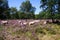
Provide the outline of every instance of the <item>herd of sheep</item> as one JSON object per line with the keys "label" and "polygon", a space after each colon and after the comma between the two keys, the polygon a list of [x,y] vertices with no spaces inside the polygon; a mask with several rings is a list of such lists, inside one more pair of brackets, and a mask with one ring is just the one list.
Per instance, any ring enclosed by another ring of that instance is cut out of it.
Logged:
{"label": "herd of sheep", "polygon": [[52,20],[46,21],[48,20],[0,20],[0,25],[28,25],[26,24],[31,25],[32,25],[36,23],[40,23],[39,22],[42,24],[47,24],[47,22],[53,23],[52,22]]}
{"label": "herd of sheep", "polygon": [[31,25],[35,23],[40,22],[40,20],[31,20],[33,21],[29,20],[31,21],[21,20],[1,20],[0,23],[0,25],[4,25],[8,24],[6,25],[11,24],[11,25],[14,24],[24,25],[28,25],[26,24]]}

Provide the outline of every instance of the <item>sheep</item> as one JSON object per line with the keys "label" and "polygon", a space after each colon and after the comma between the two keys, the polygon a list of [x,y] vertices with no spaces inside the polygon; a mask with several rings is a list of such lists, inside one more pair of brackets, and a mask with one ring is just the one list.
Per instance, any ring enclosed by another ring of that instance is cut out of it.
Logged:
{"label": "sheep", "polygon": [[26,23],[22,23],[25,25],[27,25],[27,22],[24,22]]}
{"label": "sheep", "polygon": [[1,21],[1,24],[5,24],[4,25],[8,24],[8,21]]}
{"label": "sheep", "polygon": [[22,22],[20,21],[16,20],[20,23]]}
{"label": "sheep", "polygon": [[18,21],[18,24],[22,25],[22,21]]}
{"label": "sheep", "polygon": [[20,23],[21,26],[27,25],[27,22],[19,21],[17,22]]}
{"label": "sheep", "polygon": [[47,24],[47,21],[45,20],[41,20],[40,23],[42,25]]}
{"label": "sheep", "polygon": [[36,22],[33,21],[28,23],[30,24],[28,25],[32,25]]}
{"label": "sheep", "polygon": [[44,21],[43,24],[47,24],[47,21]]}
{"label": "sheep", "polygon": [[35,20],[31,22],[29,22],[29,25],[32,25],[36,23],[40,22],[40,20]]}
{"label": "sheep", "polygon": [[41,21],[40,20],[36,20],[33,22],[37,23]]}
{"label": "sheep", "polygon": [[52,23],[52,20],[47,20],[46,22],[48,23]]}
{"label": "sheep", "polygon": [[21,25],[23,25],[22,21],[19,21],[17,22]]}

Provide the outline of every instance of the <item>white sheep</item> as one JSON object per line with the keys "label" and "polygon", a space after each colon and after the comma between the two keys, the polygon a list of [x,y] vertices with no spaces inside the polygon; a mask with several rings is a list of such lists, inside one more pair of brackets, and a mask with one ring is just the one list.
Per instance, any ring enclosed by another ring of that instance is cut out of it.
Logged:
{"label": "white sheep", "polygon": [[22,26],[26,26],[27,24],[27,22],[23,22],[25,23],[21,22],[20,25]]}
{"label": "white sheep", "polygon": [[17,22],[21,24],[19,25],[26,25],[28,23],[24,22],[24,23],[21,21],[19,21]]}
{"label": "white sheep", "polygon": [[27,25],[27,22],[22,23],[25,25]]}
{"label": "white sheep", "polygon": [[47,24],[47,20],[46,22],[45,20],[43,24]]}
{"label": "white sheep", "polygon": [[36,22],[33,21],[28,23],[30,24],[28,25],[32,25]]}
{"label": "white sheep", "polygon": [[38,22],[36,23],[40,22],[40,20],[36,20],[33,22]]}
{"label": "white sheep", "polygon": [[7,21],[1,21],[1,24],[7,24],[9,22]]}
{"label": "white sheep", "polygon": [[22,21],[17,21],[20,23]]}

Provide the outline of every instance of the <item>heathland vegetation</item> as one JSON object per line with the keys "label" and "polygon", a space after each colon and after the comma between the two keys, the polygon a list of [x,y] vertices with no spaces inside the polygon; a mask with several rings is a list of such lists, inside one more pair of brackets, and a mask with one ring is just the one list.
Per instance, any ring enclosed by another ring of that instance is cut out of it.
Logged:
{"label": "heathland vegetation", "polygon": [[22,3],[19,10],[17,8],[13,7],[9,8],[8,1],[9,0],[0,0],[0,40],[60,40],[60,19],[59,21],[60,17],[60,0],[40,0],[40,8],[44,9],[40,12],[41,13],[35,14],[35,12],[36,8],[33,6],[29,0],[27,0],[23,2]]}

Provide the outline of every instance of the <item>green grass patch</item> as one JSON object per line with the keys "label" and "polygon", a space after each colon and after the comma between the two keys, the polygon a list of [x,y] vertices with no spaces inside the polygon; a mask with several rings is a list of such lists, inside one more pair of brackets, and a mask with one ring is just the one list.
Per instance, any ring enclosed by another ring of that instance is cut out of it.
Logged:
{"label": "green grass patch", "polygon": [[0,31],[2,31],[4,27],[2,26],[0,26]]}

